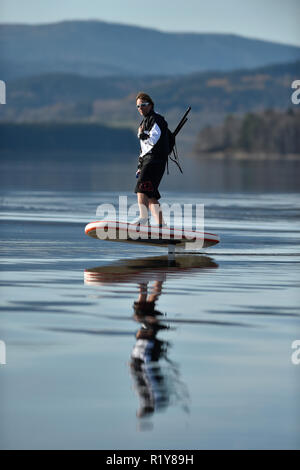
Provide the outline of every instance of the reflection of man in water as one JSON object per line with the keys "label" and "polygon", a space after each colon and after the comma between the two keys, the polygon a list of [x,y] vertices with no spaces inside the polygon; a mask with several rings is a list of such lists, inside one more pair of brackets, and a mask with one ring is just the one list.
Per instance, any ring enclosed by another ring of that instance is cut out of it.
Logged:
{"label": "reflection of man in water", "polygon": [[[166,408],[170,403],[170,398],[174,393],[178,395],[175,389],[176,382],[179,383],[178,374],[179,376],[178,368],[173,362],[168,359],[167,352],[168,342],[157,339],[156,336],[160,330],[169,328],[165,325],[160,323],[160,318],[163,314],[155,309],[155,303],[161,293],[162,285],[162,281],[155,281],[151,294],[147,295],[147,283],[139,284],[140,292],[138,301],[134,302],[134,319],[142,325],[135,336],[137,340],[131,355],[130,369],[135,383],[135,388],[140,400],[140,406],[136,416],[140,417],[144,417],[149,415],[156,411]],[[170,367],[168,371],[163,369],[159,363],[160,358],[164,358],[168,363]]]}

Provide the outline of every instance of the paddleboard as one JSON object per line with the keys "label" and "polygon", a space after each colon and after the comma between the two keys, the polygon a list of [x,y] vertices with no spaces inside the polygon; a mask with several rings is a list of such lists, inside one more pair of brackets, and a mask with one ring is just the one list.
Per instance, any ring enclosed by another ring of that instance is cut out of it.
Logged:
{"label": "paddleboard", "polygon": [[171,246],[169,245],[184,246],[188,243],[194,243],[197,248],[201,247],[206,248],[219,243],[220,239],[218,235],[210,233],[191,230],[185,230],[174,227],[161,228],[154,226],[137,226],[132,224],[119,221],[105,220],[91,222],[85,226],[85,232],[87,236],[98,239],[110,241],[135,243],[148,244],[158,246]]}

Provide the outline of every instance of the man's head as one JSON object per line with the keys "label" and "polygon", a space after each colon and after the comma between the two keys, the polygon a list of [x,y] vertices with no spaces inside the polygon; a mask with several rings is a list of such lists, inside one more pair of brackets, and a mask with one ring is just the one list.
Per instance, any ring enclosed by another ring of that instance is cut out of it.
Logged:
{"label": "man's head", "polygon": [[146,116],[149,112],[153,110],[154,106],[154,102],[153,101],[149,95],[143,92],[140,92],[136,97],[136,105],[139,112],[142,116]]}

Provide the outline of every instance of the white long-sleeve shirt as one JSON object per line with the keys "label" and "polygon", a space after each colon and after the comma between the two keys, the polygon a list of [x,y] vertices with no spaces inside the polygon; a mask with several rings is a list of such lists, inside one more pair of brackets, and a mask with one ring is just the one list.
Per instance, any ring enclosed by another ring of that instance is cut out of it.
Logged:
{"label": "white long-sleeve shirt", "polygon": [[[161,130],[157,123],[154,123],[154,124],[150,131],[143,131],[143,134],[149,135],[147,139],[140,139],[141,152],[140,155],[142,157],[148,153],[157,142],[159,139],[161,135]],[[140,138],[141,133],[138,133],[138,137]]]}

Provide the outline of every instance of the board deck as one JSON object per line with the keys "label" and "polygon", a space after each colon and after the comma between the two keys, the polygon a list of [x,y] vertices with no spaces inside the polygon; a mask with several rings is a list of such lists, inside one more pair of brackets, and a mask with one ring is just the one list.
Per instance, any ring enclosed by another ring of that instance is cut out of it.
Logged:
{"label": "board deck", "polygon": [[220,240],[219,236],[211,233],[188,230],[183,230],[175,227],[161,228],[147,225],[136,227],[136,225],[119,221],[103,220],[92,222],[86,225],[85,230],[86,235],[98,239],[110,241],[135,243],[144,244],[148,244],[158,246],[171,246],[169,245],[183,246],[187,243],[193,243],[200,247],[206,248],[217,244]]}

